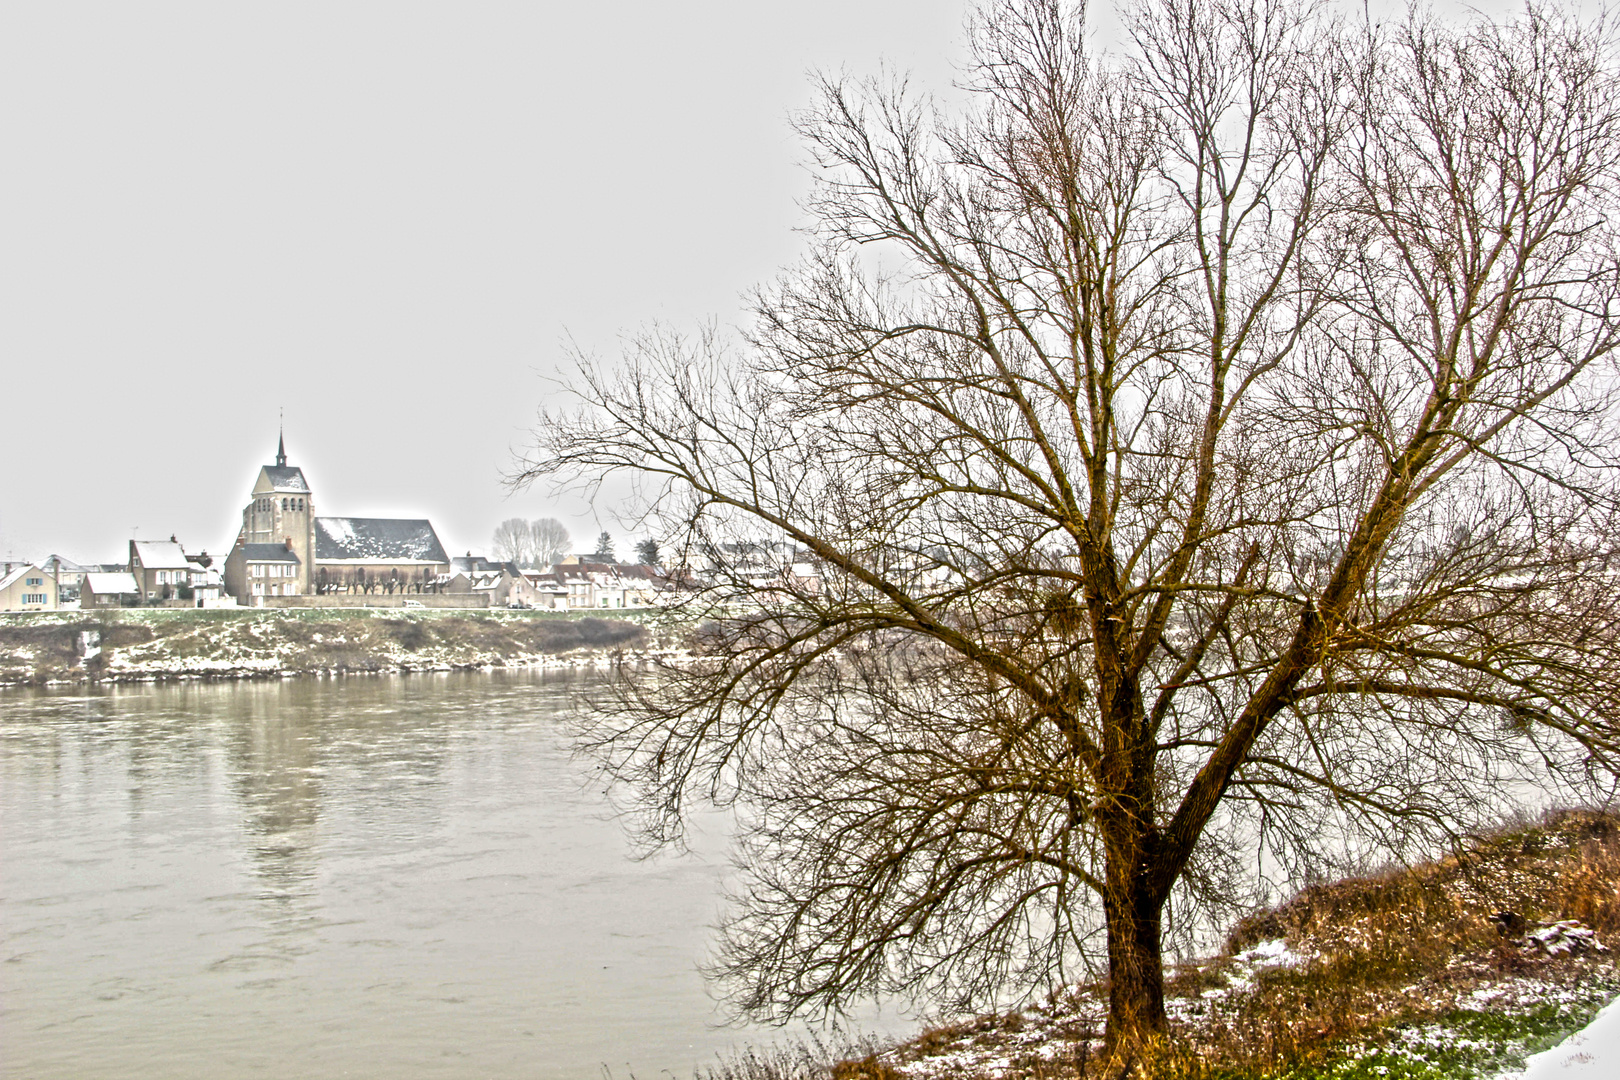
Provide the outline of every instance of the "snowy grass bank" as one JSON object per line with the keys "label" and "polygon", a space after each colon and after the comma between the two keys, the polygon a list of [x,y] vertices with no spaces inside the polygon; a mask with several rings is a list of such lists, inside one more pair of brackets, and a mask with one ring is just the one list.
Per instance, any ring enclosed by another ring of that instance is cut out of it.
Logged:
{"label": "snowy grass bank", "polygon": [[[1137,1063],[1130,1076],[1186,1080],[1479,1080],[1519,1076],[1527,1058],[1578,1032],[1620,992],[1620,819],[1603,813],[1571,812],[1474,840],[1453,857],[1376,876],[1311,887],[1274,910],[1258,913],[1235,926],[1221,954],[1174,971],[1166,987],[1172,1030],[1156,1061]],[[933,1028],[907,1043],[838,1062],[784,1053],[731,1062],[709,1074],[715,1080],[960,1080],[1116,1076],[1100,1067],[1107,994],[1102,986],[1082,984],[1028,1009]],[[1620,1076],[1620,1061],[1592,1075]],[[1581,1048],[1559,1052],[1577,1064]]]}
{"label": "snowy grass bank", "polygon": [[[588,614],[457,610],[401,612],[395,609],[136,609],[113,612],[66,612],[0,617],[0,685],[272,677],[534,666],[596,666],[678,653],[683,630],[655,613],[616,613],[612,619]],[[86,633],[94,644],[85,656]]]}

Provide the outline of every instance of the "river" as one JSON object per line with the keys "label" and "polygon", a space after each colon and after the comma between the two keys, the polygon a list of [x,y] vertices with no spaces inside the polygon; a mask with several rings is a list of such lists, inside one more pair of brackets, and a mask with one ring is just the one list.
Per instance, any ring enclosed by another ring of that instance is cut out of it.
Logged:
{"label": "river", "polygon": [[700,973],[726,874],[724,822],[711,818],[689,855],[637,861],[589,765],[570,758],[563,720],[580,685],[575,676],[522,672],[3,691],[0,700],[0,1071],[12,1077],[622,1077],[687,1076],[733,1044],[769,1041],[782,1033],[726,1029]]}

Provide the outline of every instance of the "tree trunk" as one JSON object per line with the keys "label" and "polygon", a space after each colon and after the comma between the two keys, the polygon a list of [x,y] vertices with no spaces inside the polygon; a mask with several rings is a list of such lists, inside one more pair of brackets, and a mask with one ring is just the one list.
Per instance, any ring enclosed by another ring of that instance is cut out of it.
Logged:
{"label": "tree trunk", "polygon": [[1105,1039],[1110,1054],[1116,1058],[1139,1057],[1144,1044],[1167,1031],[1161,949],[1162,900],[1149,886],[1147,873],[1139,860],[1109,858],[1104,902],[1109,963],[1109,1011]]}

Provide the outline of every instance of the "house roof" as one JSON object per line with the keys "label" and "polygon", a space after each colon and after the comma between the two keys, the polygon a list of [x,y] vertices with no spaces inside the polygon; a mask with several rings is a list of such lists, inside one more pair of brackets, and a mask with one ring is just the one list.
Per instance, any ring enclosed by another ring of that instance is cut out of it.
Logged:
{"label": "house roof", "polygon": [[53,554],[44,559],[44,564],[49,564],[54,560],[59,572],[81,573],[91,569],[91,567],[85,566],[58,554]]}
{"label": "house roof", "polygon": [[84,580],[84,588],[93,593],[103,595],[133,593],[139,593],[139,588],[133,574],[127,571],[114,573],[86,573]]}
{"label": "house roof", "polygon": [[189,563],[179,542],[172,541],[132,541],[133,551],[143,569],[188,569]]}
{"label": "house roof", "polygon": [[513,562],[498,562],[479,556],[453,557],[450,561],[452,572],[466,573],[505,572],[513,576],[522,576],[522,572]]}
{"label": "house roof", "polygon": [[41,574],[45,573],[42,569],[32,564],[26,564],[15,568],[0,578],[0,589],[8,588],[25,575],[31,572]]}
{"label": "house roof", "polygon": [[375,562],[450,563],[449,559],[430,522],[425,519],[401,519],[318,517],[315,521],[316,542],[314,558],[319,562]]}
{"label": "house roof", "polygon": [[284,544],[262,543],[249,543],[243,545],[244,561],[253,562],[298,564],[300,561],[297,555]]}
{"label": "house roof", "polygon": [[293,466],[268,465],[263,467],[263,473],[270,482],[272,491],[285,492],[308,493],[310,489],[300,467]]}

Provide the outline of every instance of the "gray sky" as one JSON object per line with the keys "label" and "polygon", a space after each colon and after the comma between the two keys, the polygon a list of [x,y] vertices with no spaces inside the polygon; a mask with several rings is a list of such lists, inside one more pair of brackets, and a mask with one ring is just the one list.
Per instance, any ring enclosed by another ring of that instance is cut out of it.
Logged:
{"label": "gray sky", "polygon": [[538,376],[556,369],[566,337],[602,352],[645,321],[735,320],[741,292],[796,256],[805,176],[786,117],[809,100],[806,72],[815,66],[870,73],[884,59],[946,85],[965,7],[959,0],[827,0],[811,3],[323,3],[0,3],[0,367],[0,554],[121,560],[132,529],[222,553],[235,536],[256,468],[273,457],[278,408],[285,406],[289,459],[306,470],[321,514],[428,515],[451,547],[484,549],[499,519],[557,514],[588,549],[598,527],[585,506],[538,491],[508,499],[498,477],[549,389]]}
{"label": "gray sky", "polygon": [[278,409],[285,407],[289,459],[306,470],[320,514],[430,516],[451,550],[486,549],[494,525],[506,516],[561,516],[582,550],[615,521],[575,500],[533,491],[509,499],[499,480],[557,369],[567,337],[601,353],[647,321],[736,320],[741,292],[795,258],[806,174],[786,117],[807,102],[811,68],[871,73],[885,60],[930,87],[947,88],[958,59],[965,0],[826,0],[822,2],[418,3],[0,3],[0,430],[0,556],[122,560],[132,530],[222,554],[233,540],[256,468],[273,457]]}

